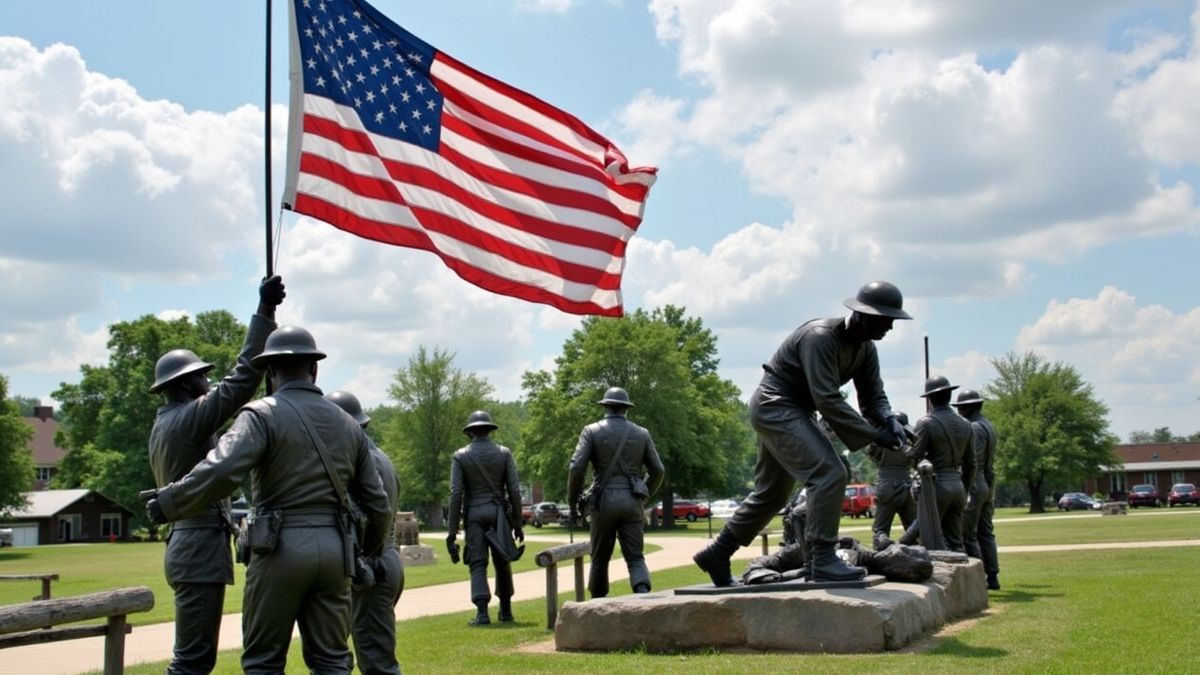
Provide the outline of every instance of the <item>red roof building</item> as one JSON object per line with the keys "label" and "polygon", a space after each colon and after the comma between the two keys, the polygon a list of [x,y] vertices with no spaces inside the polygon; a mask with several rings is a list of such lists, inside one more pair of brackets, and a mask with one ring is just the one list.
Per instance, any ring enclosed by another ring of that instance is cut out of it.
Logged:
{"label": "red roof building", "polygon": [[59,463],[68,451],[57,446],[54,441],[60,423],[53,418],[53,408],[49,406],[36,406],[34,412],[34,416],[22,419],[34,430],[28,446],[32,452],[35,468],[35,476],[31,490],[38,491],[48,489],[49,483],[58,470]]}
{"label": "red roof building", "polygon": [[1122,499],[1133,485],[1150,484],[1157,486],[1163,499],[1173,484],[1188,483],[1200,485],[1200,442],[1132,444],[1114,446],[1114,453],[1121,463],[1115,466],[1105,468],[1104,474],[1085,483],[1084,490],[1090,494],[1098,492],[1108,495],[1110,499]]}

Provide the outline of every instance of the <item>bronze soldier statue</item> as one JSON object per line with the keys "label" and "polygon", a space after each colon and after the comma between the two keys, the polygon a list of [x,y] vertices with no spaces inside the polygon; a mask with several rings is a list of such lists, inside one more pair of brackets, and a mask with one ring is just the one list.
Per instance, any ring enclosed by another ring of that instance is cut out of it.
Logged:
{"label": "bronze soldier statue", "polygon": [[451,462],[450,485],[449,531],[446,540],[452,561],[458,562],[457,532],[461,521],[465,522],[465,545],[464,560],[470,569],[472,602],[476,607],[478,614],[468,622],[471,626],[489,625],[488,605],[491,597],[487,577],[489,552],[496,571],[495,578],[496,595],[499,600],[499,622],[513,622],[511,599],[514,592],[510,559],[499,544],[524,539],[519,479],[515,461],[509,449],[494,442],[490,437],[491,432],[498,428],[487,411],[480,410],[471,413],[462,431],[470,438],[469,444],[455,452]]}
{"label": "bronze soldier statue", "polygon": [[[643,554],[644,530],[643,512],[645,500],[661,486],[665,471],[649,432],[626,418],[627,411],[634,405],[624,389],[612,386],[598,403],[606,407],[605,419],[584,427],[570,462],[567,488],[571,522],[577,518],[577,507],[588,465],[592,464],[593,478],[590,507],[591,559],[588,588],[593,598],[605,597],[609,591],[608,566],[618,537],[623,557],[628,568],[631,587],[636,594],[651,591],[651,579]],[[643,466],[647,473],[643,478]]]}
{"label": "bronze soldier statue", "polygon": [[[391,460],[368,436],[369,449],[387,497],[389,510],[393,515],[385,540],[383,551],[373,562],[374,583],[369,585],[352,585],[352,634],[357,667],[363,675],[397,675],[401,672],[395,653],[395,606],[403,590],[404,570],[401,558],[396,548],[394,535],[398,485],[396,470]],[[330,392],[326,397],[345,411],[365,430],[370,422],[370,416],[365,413],[357,397],[346,391]]]}
{"label": "bronze soldier statue", "polygon": [[971,422],[974,433],[974,442],[977,470],[975,481],[971,485],[964,517],[964,545],[968,556],[982,559],[989,590],[1000,590],[997,548],[993,527],[995,480],[994,463],[998,440],[994,426],[981,412],[984,400],[976,390],[962,390],[953,404],[961,416]]}
{"label": "bronze soldier statue", "polygon": [[243,600],[243,672],[257,674],[284,673],[293,627],[299,623],[305,664],[313,673],[349,673],[353,664],[346,639],[350,631],[351,598],[350,579],[355,569],[355,536],[349,513],[349,498],[363,515],[362,555],[370,559],[379,554],[393,517],[364,431],[316,386],[317,362],[325,356],[306,329],[285,325],[270,333],[263,352],[251,361],[256,367],[265,368],[275,394],[245,405],[213,451],[184,477],[159,489],[147,503],[147,512],[156,523],[193,517],[203,512],[213,500],[226,496],[250,479],[254,512],[248,517],[250,554]]}
{"label": "bronze soldier statue", "polygon": [[[269,333],[275,328],[275,309],[287,295],[280,277],[274,275],[260,283],[258,308],[252,319],[234,370],[211,389],[206,373],[214,367],[188,349],[177,349],[160,356],[155,367],[155,381],[148,391],[161,394],[166,402],[158,409],[148,442],[149,463],[158,487],[184,477],[216,444],[216,431],[255,395],[263,374],[251,361],[260,353]],[[176,609],[174,653],[167,674],[208,673],[214,669],[226,585],[233,585],[234,579],[229,539],[232,528],[228,499],[208,503],[201,513],[174,523],[167,538],[164,566],[167,580],[173,589]]]}
{"label": "bronze soldier statue", "polygon": [[[876,480],[876,502],[875,515],[872,526],[874,549],[883,550],[891,544],[890,535],[894,517],[898,515],[905,530],[917,520],[917,506],[910,489],[912,484],[911,463],[908,457],[901,449],[872,445],[869,451],[878,468]],[[895,416],[905,430],[906,435],[911,433],[908,428],[909,420],[905,413],[897,412]]]}
{"label": "bronze soldier statue", "polygon": [[[786,502],[797,481],[806,487],[807,517],[805,532],[812,558],[810,579],[818,581],[856,580],[865,576],[865,569],[845,564],[835,553],[844,490],[848,480],[847,467],[816,421],[818,412],[847,447],[854,451],[872,443],[888,447],[900,447],[905,433],[893,414],[881,380],[875,342],[885,337],[897,319],[912,319],[902,308],[903,300],[900,290],[888,282],[878,281],[867,284],[843,304],[852,311],[848,317],[810,320],[791,333],[763,367],[764,375],[750,402],[750,418],[759,439],[754,491],[735,512],[713,543],[693,557],[717,587],[734,585],[729,562],[738,547],[749,545]],[[844,400],[839,387],[853,380],[861,415]]]}
{"label": "bronze soldier statue", "polygon": [[[963,513],[967,499],[967,489],[975,480],[976,465],[972,425],[954,412],[949,406],[952,390],[959,388],[942,376],[933,376],[926,381],[923,396],[928,399],[931,411],[918,421],[915,428],[915,438],[908,452],[911,461],[929,460],[933,467],[936,489],[936,499],[943,537],[949,550],[964,552],[963,527]],[[919,536],[918,527],[916,523],[910,526],[900,541],[905,544],[913,544]]]}

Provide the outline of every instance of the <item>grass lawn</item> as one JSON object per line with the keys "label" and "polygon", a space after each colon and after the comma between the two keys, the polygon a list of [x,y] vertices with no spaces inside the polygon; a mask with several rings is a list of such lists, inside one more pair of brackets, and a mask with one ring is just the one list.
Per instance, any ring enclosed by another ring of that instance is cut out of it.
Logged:
{"label": "grass lawn", "polygon": [[[173,594],[164,577],[162,561],[165,546],[161,541],[140,543],[47,545],[35,547],[0,549],[0,574],[37,574],[57,572],[61,579],[52,585],[53,597],[64,597],[128,586],[147,586],[153,591],[157,603],[150,612],[130,615],[131,622],[140,625],[170,621],[174,618]],[[405,588],[415,588],[470,579],[466,565],[452,565],[444,553],[441,539],[426,538],[438,554],[436,564],[405,568]],[[40,581],[7,581],[0,584],[0,605],[25,602],[40,593]],[[245,566],[234,564],[236,585],[227,589],[224,613],[241,613]],[[552,542],[528,542],[525,555],[513,565],[514,574],[537,569],[534,558],[539,551],[556,544]],[[660,549],[656,546],[646,545],[647,554]],[[613,557],[620,557],[619,548]]]}
{"label": "grass lawn", "polygon": [[[1193,613],[1171,611],[1200,605],[1200,572],[1195,564],[1196,548],[1014,554],[1002,558],[1004,590],[990,594],[992,609],[978,620],[958,624],[926,649],[874,655],[806,655],[710,652],[660,655],[633,652],[609,654],[557,654],[546,647],[552,636],[543,626],[541,600],[516,603],[517,623],[472,630],[466,626],[470,611],[398,623],[398,650],[405,673],[706,673],[781,672],[950,674],[983,672],[1002,673],[1190,673],[1190,645],[1200,644],[1200,622]],[[695,569],[655,570],[656,586],[669,587],[696,583]],[[237,651],[222,653],[216,674],[240,673]],[[305,673],[298,646],[294,643],[286,672]],[[126,669],[131,674],[162,673],[164,662]]]}

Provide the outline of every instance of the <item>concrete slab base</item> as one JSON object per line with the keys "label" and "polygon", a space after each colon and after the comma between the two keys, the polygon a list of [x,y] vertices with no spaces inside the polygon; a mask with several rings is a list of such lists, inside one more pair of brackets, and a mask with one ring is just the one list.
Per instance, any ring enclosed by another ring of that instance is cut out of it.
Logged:
{"label": "concrete slab base", "polygon": [[687,595],[665,592],[566,603],[559,613],[555,633],[556,650],[609,651],[642,648],[654,653],[714,648],[840,653],[865,653],[899,649],[952,620],[979,613],[987,607],[987,591],[981,562],[973,559],[966,564],[934,563],[934,577],[923,584],[884,583],[866,588],[704,595]]}

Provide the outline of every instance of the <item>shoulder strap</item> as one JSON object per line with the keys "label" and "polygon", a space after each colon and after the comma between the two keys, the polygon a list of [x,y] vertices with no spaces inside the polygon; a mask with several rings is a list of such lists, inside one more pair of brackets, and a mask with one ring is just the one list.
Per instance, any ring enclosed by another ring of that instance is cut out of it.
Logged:
{"label": "shoulder strap", "polygon": [[483,478],[488,488],[497,499],[503,500],[504,494],[486,471],[482,467],[474,457],[468,452],[463,453],[463,456],[475,466],[478,472]]}
{"label": "shoulder strap", "polygon": [[596,484],[602,489],[607,483],[617,465],[623,465],[622,454],[625,444],[632,429],[632,423],[627,423],[625,431],[618,444],[613,457],[605,468],[602,478]]}
{"label": "shoulder strap", "polygon": [[318,454],[340,502],[344,507],[349,508],[346,492],[342,482],[332,465],[323,442],[317,434],[315,434],[305,417],[300,412],[293,403],[282,397],[276,396],[276,400],[286,403],[300,420],[301,424]]}

